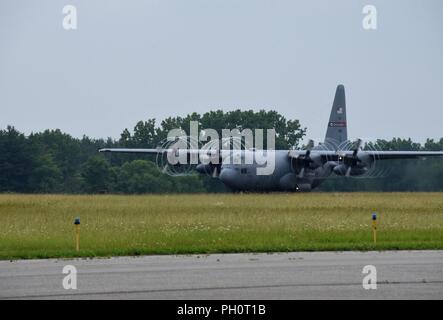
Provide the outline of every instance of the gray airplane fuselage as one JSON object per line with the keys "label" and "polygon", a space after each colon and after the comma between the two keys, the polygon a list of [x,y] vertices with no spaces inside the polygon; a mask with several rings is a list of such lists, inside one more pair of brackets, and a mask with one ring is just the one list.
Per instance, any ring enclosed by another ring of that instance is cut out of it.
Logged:
{"label": "gray airplane fuselage", "polygon": [[257,169],[265,167],[254,162],[251,164],[244,163],[245,154],[250,152],[255,153],[255,151],[245,151],[237,152],[237,154],[241,154],[242,164],[234,164],[232,158],[226,156],[222,163],[219,178],[224,184],[233,190],[250,191],[309,191],[320,184],[323,179],[330,175],[332,170],[327,166],[322,166],[305,174],[301,178],[299,175],[300,169],[295,166],[292,158],[288,157],[288,151],[282,150],[268,151],[270,157],[274,157],[275,165],[272,174],[257,174]]}

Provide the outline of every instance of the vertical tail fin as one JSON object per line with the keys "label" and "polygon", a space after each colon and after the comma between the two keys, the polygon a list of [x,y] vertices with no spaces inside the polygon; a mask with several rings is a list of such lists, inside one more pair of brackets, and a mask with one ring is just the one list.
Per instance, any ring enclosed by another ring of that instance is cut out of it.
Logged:
{"label": "vertical tail fin", "polygon": [[347,131],[346,108],[345,89],[343,85],[338,85],[336,91],[334,101],[332,107],[325,139],[325,144],[332,148],[337,149],[340,144],[347,140]]}

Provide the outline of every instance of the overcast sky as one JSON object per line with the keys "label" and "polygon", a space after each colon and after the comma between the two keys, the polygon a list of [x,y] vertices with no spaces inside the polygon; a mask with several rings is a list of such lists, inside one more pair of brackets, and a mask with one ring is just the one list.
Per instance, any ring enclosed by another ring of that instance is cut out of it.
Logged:
{"label": "overcast sky", "polygon": [[[124,128],[132,128],[138,120],[180,115],[217,109],[232,110],[238,108],[276,110],[290,119],[299,119],[308,129],[308,135],[317,141],[323,139],[336,85],[342,83],[346,86],[349,136],[367,139],[401,137],[422,141],[428,137],[443,138],[443,0],[391,0],[387,1],[331,0],[278,1],[272,0],[144,0],[64,0],[0,0],[0,129],[10,124],[27,134],[49,128],[58,128],[75,136],[108,137],[118,138]],[[65,31],[62,26],[62,7],[68,4],[75,5],[78,11],[78,30]],[[378,15],[378,29],[369,31],[362,28],[362,8],[368,4],[376,5]]]}

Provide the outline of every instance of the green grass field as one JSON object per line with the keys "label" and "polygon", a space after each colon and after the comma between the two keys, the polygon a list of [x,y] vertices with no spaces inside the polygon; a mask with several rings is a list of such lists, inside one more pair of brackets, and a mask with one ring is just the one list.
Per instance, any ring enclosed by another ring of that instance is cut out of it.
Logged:
{"label": "green grass field", "polygon": [[[443,193],[311,193],[305,194],[234,194],[170,195],[122,196],[110,195],[88,196],[42,195],[0,195],[0,259],[34,258],[158,254],[234,252],[258,252],[332,250],[443,249]],[[75,252],[74,219],[77,215],[81,217],[81,247],[79,253]],[[377,244],[372,243],[371,211],[379,212]]]}

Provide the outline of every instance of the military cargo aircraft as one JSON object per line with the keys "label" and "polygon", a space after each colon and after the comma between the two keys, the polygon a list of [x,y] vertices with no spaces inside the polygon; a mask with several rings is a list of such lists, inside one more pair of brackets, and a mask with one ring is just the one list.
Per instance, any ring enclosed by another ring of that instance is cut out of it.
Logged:
{"label": "military cargo aircraft", "polygon": [[[345,89],[343,85],[338,85],[331,111],[324,142],[316,146],[310,145],[304,150],[264,150],[250,149],[237,151],[233,150],[159,148],[153,149],[136,149],[114,148],[101,149],[100,152],[134,153],[151,154],[167,154],[169,160],[175,156],[175,161],[171,161],[172,165],[181,165],[176,159],[185,154],[185,159],[189,161],[189,155],[199,154],[202,161],[195,166],[196,171],[202,174],[208,174],[215,178],[219,179],[232,190],[241,191],[287,191],[304,192],[312,190],[333,174],[346,177],[355,176],[364,176],[375,163],[380,160],[425,158],[430,157],[443,157],[443,152],[413,151],[389,151],[363,150],[361,139],[352,145],[348,140],[347,129]],[[265,153],[268,159],[273,159],[273,169],[271,174],[257,174],[263,165],[256,162],[249,163],[232,161],[235,157],[243,159],[250,157],[255,158],[259,154]]]}

